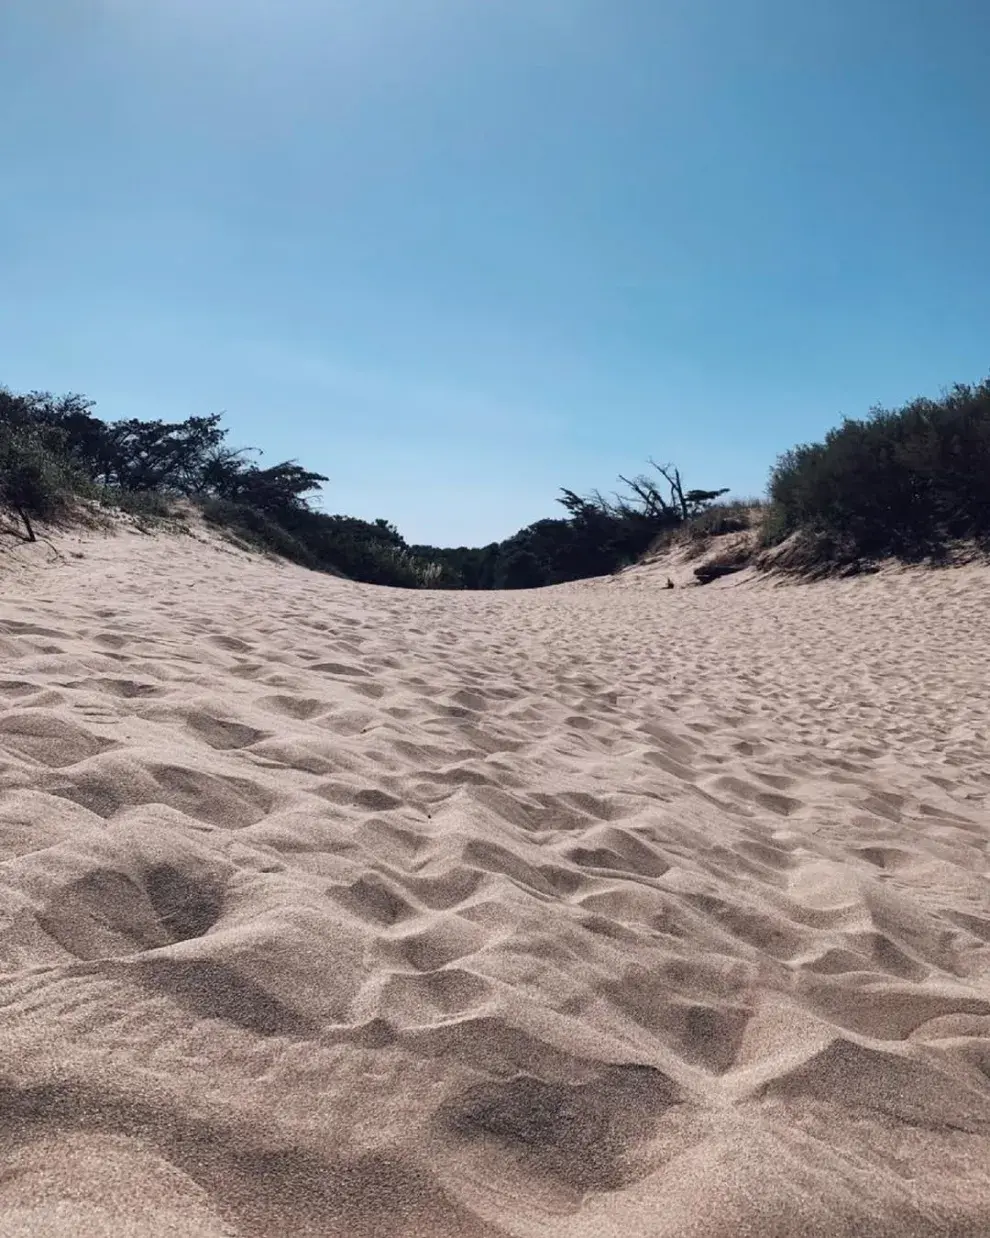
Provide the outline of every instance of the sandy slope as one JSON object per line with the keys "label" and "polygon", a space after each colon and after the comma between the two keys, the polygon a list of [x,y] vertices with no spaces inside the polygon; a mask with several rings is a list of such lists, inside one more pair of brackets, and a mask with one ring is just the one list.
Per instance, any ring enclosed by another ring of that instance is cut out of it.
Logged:
{"label": "sandy slope", "polygon": [[895,574],[799,588],[735,578],[704,589],[662,590],[663,566],[531,594],[417,594],[352,585],[195,541],[132,535],[69,544],[84,557],[50,565],[43,551],[0,569],[0,1225],[5,1235],[609,1236],[984,1235],[990,1232],[990,897],[987,880],[990,703],[990,569]]}

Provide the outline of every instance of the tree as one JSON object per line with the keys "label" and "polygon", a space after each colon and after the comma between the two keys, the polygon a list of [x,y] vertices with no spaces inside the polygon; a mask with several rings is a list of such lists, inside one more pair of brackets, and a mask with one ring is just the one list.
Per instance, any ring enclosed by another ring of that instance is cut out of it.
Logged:
{"label": "tree", "polygon": [[143,421],[130,419],[109,423],[96,462],[96,480],[104,484],[137,491],[154,489],[185,495],[199,492],[204,468],[228,433],[220,426],[221,414],[202,417],[191,417],[181,422]]}
{"label": "tree", "polygon": [[254,464],[244,466],[242,453],[232,453],[222,461],[211,460],[208,472],[201,483],[205,490],[208,486],[217,497],[254,506],[270,514],[308,508],[308,496],[329,479],[325,476],[307,470],[291,460],[263,469]]}
{"label": "tree", "polygon": [[538,587],[546,583],[546,571],[532,550],[517,549],[504,561],[497,586],[506,589],[522,589]]}
{"label": "tree", "polygon": [[657,484],[647,476],[639,476],[631,480],[620,475],[620,480],[629,487],[641,502],[643,514],[663,525],[684,522],[696,515],[715,499],[728,492],[728,488],[712,490],[692,489],[685,493],[679,469],[671,465],[660,465],[651,459],[650,463],[666,481],[670,491],[669,499],[665,498]]}

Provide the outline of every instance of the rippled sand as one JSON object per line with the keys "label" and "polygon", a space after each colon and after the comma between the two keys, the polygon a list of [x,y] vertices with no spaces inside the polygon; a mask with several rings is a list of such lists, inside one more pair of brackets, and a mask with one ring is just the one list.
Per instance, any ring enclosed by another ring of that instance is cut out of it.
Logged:
{"label": "rippled sand", "polygon": [[356,585],[247,555],[208,538],[130,535],[60,539],[62,562],[42,547],[0,555],[0,1231],[6,1236],[491,1236],[606,1238],[977,1235],[990,1233],[990,568],[903,572],[795,588],[739,575],[705,588],[664,589],[664,565],[544,591],[506,594],[409,593]]}

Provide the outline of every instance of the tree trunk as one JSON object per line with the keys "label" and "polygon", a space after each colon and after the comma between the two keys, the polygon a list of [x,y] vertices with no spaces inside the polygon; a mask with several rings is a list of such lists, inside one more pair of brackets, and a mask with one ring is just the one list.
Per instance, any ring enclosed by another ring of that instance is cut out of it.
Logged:
{"label": "tree trunk", "polygon": [[16,509],[24,523],[27,531],[27,542],[34,543],[37,539],[27,512],[19,505]]}

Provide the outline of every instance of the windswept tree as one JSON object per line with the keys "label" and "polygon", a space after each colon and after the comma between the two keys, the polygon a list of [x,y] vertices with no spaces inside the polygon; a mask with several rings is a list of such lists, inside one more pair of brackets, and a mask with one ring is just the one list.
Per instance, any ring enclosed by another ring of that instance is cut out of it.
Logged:
{"label": "windswept tree", "polygon": [[96,479],[104,484],[134,491],[158,490],[179,495],[190,495],[201,491],[203,464],[223,442],[228,431],[220,425],[222,416],[191,417],[181,422],[122,420],[108,424],[98,464]]}
{"label": "windswept tree", "polygon": [[271,514],[308,508],[311,496],[329,479],[325,476],[305,469],[294,461],[288,461],[263,469],[254,464],[244,464],[243,456],[232,455],[229,468],[219,469],[215,460],[201,480],[201,490],[230,501],[248,504]]}
{"label": "windswept tree", "polygon": [[679,470],[671,464],[661,465],[650,459],[651,465],[665,481],[669,490],[669,496],[665,497],[661,487],[656,480],[646,475],[640,475],[632,479],[620,475],[619,479],[632,491],[641,505],[640,512],[661,526],[665,527],[686,521],[698,514],[712,502],[728,492],[728,488],[710,490],[692,489],[685,492]]}

